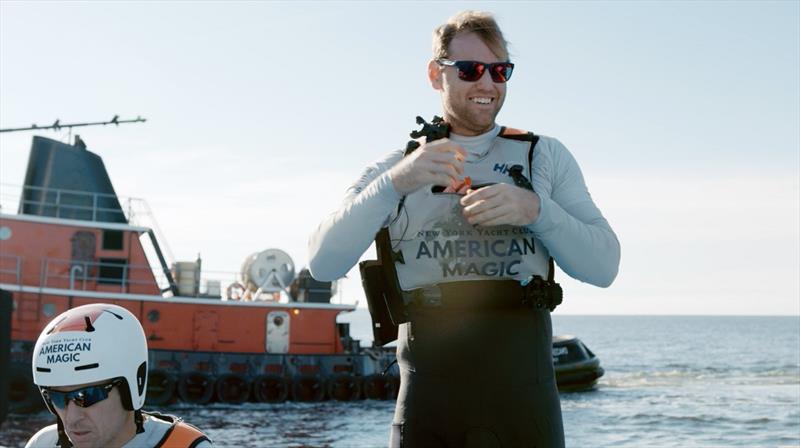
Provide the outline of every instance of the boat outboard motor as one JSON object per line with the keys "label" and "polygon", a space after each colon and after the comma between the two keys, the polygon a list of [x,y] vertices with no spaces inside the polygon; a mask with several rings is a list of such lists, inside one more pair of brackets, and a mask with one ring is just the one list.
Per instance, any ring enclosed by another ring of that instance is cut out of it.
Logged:
{"label": "boat outboard motor", "polygon": [[40,136],[34,136],[26,173],[22,197],[18,213],[23,214],[73,219],[121,223],[128,223],[124,214],[101,157],[87,150],[84,142],[76,134],[74,146]]}

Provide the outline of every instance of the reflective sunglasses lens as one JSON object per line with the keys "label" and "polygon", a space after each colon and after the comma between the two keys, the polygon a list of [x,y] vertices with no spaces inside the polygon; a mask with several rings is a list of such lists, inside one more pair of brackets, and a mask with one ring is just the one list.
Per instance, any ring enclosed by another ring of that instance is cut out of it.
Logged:
{"label": "reflective sunglasses lens", "polygon": [[89,407],[96,403],[104,400],[108,397],[108,393],[110,389],[106,386],[96,386],[84,389],[75,397],[74,402],[82,407]]}
{"label": "reflective sunglasses lens", "polygon": [[66,400],[66,393],[64,393],[53,391],[45,391],[44,393],[46,398],[52,403],[52,405],[59,409],[64,409]]}
{"label": "reflective sunglasses lens", "polygon": [[60,392],[49,390],[45,393],[55,407],[62,409],[66,408],[66,403],[71,400],[78,406],[85,408],[104,400],[108,397],[108,393],[111,389],[110,385],[101,385],[99,386],[93,386],[69,392]]}
{"label": "reflective sunglasses lens", "polygon": [[493,81],[497,83],[503,83],[507,82],[510,78],[513,71],[513,65],[509,63],[497,63],[491,65],[490,73]]}
{"label": "reflective sunglasses lens", "polygon": [[456,65],[458,69],[458,77],[465,81],[472,82],[476,81],[481,78],[485,70],[485,65],[479,62],[471,61],[456,61]]}

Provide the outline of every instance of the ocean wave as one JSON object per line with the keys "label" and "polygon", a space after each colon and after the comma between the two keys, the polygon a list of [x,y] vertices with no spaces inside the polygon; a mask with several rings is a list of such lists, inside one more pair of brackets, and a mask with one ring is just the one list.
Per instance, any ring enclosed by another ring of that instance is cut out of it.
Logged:
{"label": "ocean wave", "polygon": [[721,381],[714,379],[704,378],[688,380],[683,378],[676,377],[670,378],[646,377],[636,378],[621,378],[607,377],[599,381],[599,387],[615,389],[627,389],[646,388],[665,387],[669,388],[674,387],[690,386],[692,382],[698,382],[697,387],[708,387],[702,385],[721,385],[745,387],[748,386],[800,386],[800,382],[796,379],[788,379],[766,382],[758,378],[738,378]]}
{"label": "ocean wave", "polygon": [[774,423],[780,420],[768,417],[752,418],[743,417],[739,418],[726,416],[705,414],[689,415],[677,415],[665,413],[638,413],[627,417],[623,417],[622,420],[628,420],[637,421],[640,423],[649,424],[653,422],[658,422],[668,426],[672,424],[678,425],[683,424],[706,424],[721,425],[728,424],[733,426],[748,425],[761,425]]}

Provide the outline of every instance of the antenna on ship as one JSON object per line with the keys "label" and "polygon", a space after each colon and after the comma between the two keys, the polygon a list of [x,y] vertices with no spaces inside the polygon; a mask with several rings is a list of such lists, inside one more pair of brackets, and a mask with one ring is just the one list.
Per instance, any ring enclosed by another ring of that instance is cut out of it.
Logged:
{"label": "antenna on ship", "polygon": [[146,119],[138,116],[134,119],[124,120],[120,120],[118,115],[114,115],[112,119],[108,121],[100,122],[75,123],[65,124],[61,124],[58,118],[52,125],[46,126],[39,126],[34,123],[30,127],[12,128],[0,129],[0,133],[36,130],[45,130],[50,129],[58,131],[66,127],[69,131],[69,135],[68,140],[71,139],[71,132],[74,127],[96,126],[113,124],[118,126],[120,124],[131,123],[146,122]]}

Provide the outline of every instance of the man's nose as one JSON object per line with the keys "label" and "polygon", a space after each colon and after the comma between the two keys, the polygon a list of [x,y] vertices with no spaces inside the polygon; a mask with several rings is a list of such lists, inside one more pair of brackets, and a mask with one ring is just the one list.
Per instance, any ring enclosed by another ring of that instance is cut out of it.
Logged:
{"label": "man's nose", "polygon": [[480,78],[476,81],[482,89],[490,89],[494,87],[493,85],[494,83],[489,72],[489,68],[485,69]]}
{"label": "man's nose", "polygon": [[70,400],[65,404],[64,415],[65,424],[69,422],[74,422],[78,421],[82,419],[84,415],[84,408],[77,405],[71,400]]}

